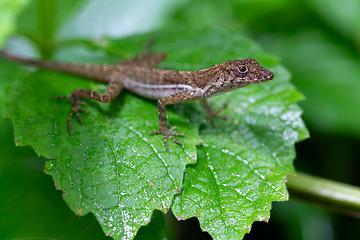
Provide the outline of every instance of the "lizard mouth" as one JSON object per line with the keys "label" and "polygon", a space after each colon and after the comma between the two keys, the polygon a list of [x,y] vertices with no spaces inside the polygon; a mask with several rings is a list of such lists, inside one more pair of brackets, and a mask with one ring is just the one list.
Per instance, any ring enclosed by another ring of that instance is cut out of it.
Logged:
{"label": "lizard mouth", "polygon": [[265,82],[269,81],[273,79],[273,76],[270,77],[257,79],[244,80],[249,84],[253,84]]}
{"label": "lizard mouth", "polygon": [[265,71],[267,72],[261,72],[261,77],[257,79],[248,80],[251,84],[255,83],[259,83],[269,81],[273,79],[274,75],[274,73],[270,71]]}
{"label": "lizard mouth", "polygon": [[248,85],[251,84],[253,84],[265,82],[272,80],[274,76],[274,74],[273,72],[263,68],[263,69],[254,72],[246,77],[242,78],[238,78],[234,81],[238,82],[242,82]]}

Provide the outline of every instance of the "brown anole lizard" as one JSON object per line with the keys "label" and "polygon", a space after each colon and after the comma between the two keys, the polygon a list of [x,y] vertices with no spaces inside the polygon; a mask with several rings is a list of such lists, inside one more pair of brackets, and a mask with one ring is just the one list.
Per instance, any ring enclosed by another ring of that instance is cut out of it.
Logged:
{"label": "brown anole lizard", "polygon": [[182,146],[184,145],[172,136],[184,136],[183,134],[173,132],[177,127],[168,128],[165,106],[193,100],[200,100],[202,105],[206,110],[211,118],[216,115],[219,111],[212,111],[205,102],[206,99],[219,94],[241,88],[251,84],[266,82],[273,79],[274,74],[270,71],[264,68],[255,60],[250,58],[243,60],[233,60],[218,64],[202,70],[196,71],[179,71],[153,68],[167,56],[163,54],[141,55],[136,58],[118,64],[108,65],[64,63],[59,62],[35,60],[22,58],[13,55],[3,50],[2,55],[9,59],[20,63],[82,76],[109,84],[104,94],[99,93],[92,90],[84,89],[78,89],[74,90],[69,98],[72,103],[72,108],[68,118],[68,129],[71,136],[71,118],[74,113],[78,120],[83,123],[79,111],[87,112],[79,106],[81,103],[80,98],[94,99],[104,103],[109,102],[119,95],[122,90],[126,89],[138,95],[148,98],[157,100],[158,110],[160,125],[159,130],[150,134],[163,134],[165,147],[168,150],[167,138]]}

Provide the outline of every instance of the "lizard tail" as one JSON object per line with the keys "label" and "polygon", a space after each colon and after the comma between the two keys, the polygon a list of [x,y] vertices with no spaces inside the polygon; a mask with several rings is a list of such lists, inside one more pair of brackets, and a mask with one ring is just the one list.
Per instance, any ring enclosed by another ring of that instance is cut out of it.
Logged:
{"label": "lizard tail", "polygon": [[35,66],[40,68],[58,71],[66,73],[69,73],[97,80],[103,82],[109,82],[107,71],[107,68],[101,65],[91,64],[86,64],[66,63],[50,61],[42,60],[38,60],[19,57],[12,54],[4,50],[0,50],[0,54],[6,58],[15,62],[27,65]]}

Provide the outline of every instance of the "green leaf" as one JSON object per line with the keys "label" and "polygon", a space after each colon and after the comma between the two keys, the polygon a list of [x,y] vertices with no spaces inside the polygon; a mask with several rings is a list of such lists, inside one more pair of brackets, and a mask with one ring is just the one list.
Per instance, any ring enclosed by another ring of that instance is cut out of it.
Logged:
{"label": "green leaf", "polygon": [[[140,227],[149,223],[153,210],[158,209],[165,212],[170,208],[174,197],[184,187],[182,194],[176,198],[173,207],[176,215],[186,217],[199,216],[203,229],[210,232],[214,237],[225,236],[221,233],[242,237],[252,221],[268,218],[271,201],[288,199],[283,178],[288,173],[293,173],[292,162],[294,155],[293,144],[307,136],[307,132],[300,118],[301,111],[294,103],[302,97],[289,83],[289,73],[278,65],[276,59],[268,56],[255,44],[246,38],[224,30],[173,27],[157,33],[150,49],[155,52],[166,52],[169,58],[159,67],[186,70],[201,69],[217,63],[232,59],[256,58],[263,66],[274,70],[276,77],[273,81],[248,87],[214,98],[213,103],[219,107],[227,98],[231,100],[224,114],[230,116],[228,122],[219,119],[219,126],[213,127],[203,120],[206,116],[197,103],[187,103],[166,107],[170,126],[178,125],[178,131],[187,134],[181,140],[185,145],[184,149],[170,141],[170,152],[165,151],[162,137],[149,135],[148,132],[158,129],[158,120],[156,103],[125,92],[108,105],[88,100],[90,115],[83,115],[84,126],[73,119],[73,135],[69,138],[66,126],[66,119],[71,107],[69,102],[50,98],[54,96],[67,95],[77,87],[102,91],[106,87],[74,76],[46,71],[30,73],[18,78],[6,92],[6,114],[12,118],[15,130],[15,140],[18,145],[31,145],[39,155],[58,160],[47,162],[46,172],[52,176],[58,189],[63,189],[65,201],[74,212],[80,215],[90,212],[94,213],[105,233],[116,239],[133,239]],[[110,39],[104,44],[91,46],[119,56],[134,56],[149,38],[148,34],[117,40]],[[193,195],[191,182],[203,173],[197,169],[206,169],[207,186],[195,185],[207,190],[208,195],[201,193]],[[203,122],[200,133],[204,143],[198,154],[199,164],[188,167],[183,187],[183,178],[186,165],[196,163],[196,146],[199,142],[198,129]],[[220,186],[228,189],[231,184],[243,193],[232,197],[223,190],[219,191]],[[207,212],[196,201],[200,198],[208,199],[214,206]],[[219,217],[211,210],[218,211],[225,225],[211,225],[214,216]],[[244,201],[244,205],[225,215],[226,209],[232,209],[237,201]],[[240,219],[233,213],[244,212],[240,223],[234,223]],[[236,230],[230,231],[227,223],[234,224]],[[191,203],[180,199],[195,200]],[[238,171],[238,175],[230,175]]]}
{"label": "green leaf", "polygon": [[327,23],[330,27],[335,29],[336,31],[350,39],[352,39],[355,44],[358,44],[359,39],[360,35],[360,4],[358,0],[346,0],[339,4],[339,2],[335,0],[305,0],[311,7],[314,11],[318,13],[320,17],[324,19],[325,23]]}
{"label": "green leaf", "polygon": [[285,183],[285,174],[294,173],[292,162],[295,156],[294,143],[307,137],[308,133],[300,117],[301,111],[298,106],[294,103],[302,97],[289,82],[289,73],[281,66],[272,69],[276,77],[272,82],[249,87],[223,95],[218,97],[219,102],[230,99],[228,110],[223,112],[231,116],[230,120],[215,128],[208,125],[200,130],[200,135],[203,141],[203,147],[199,150],[198,164],[187,167],[183,193],[176,197],[172,209],[179,220],[197,216],[203,230],[207,231],[216,239],[241,239],[250,229],[253,221],[268,221],[270,215],[271,201],[288,201],[288,195]]}
{"label": "green leaf", "polygon": [[17,16],[22,9],[27,4],[28,0],[11,0],[13,1],[5,0],[0,0],[0,47],[2,46],[5,39],[15,31],[15,21]]}

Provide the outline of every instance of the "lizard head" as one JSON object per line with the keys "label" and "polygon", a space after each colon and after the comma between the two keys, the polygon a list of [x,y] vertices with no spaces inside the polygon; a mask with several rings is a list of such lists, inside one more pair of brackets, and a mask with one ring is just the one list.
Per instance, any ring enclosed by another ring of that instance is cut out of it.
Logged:
{"label": "lizard head", "polygon": [[221,77],[223,81],[230,85],[242,85],[246,86],[246,85],[264,82],[272,80],[274,76],[273,72],[270,71],[261,66],[256,60],[249,58],[244,60],[235,60],[229,61],[224,63],[225,68],[222,73]]}
{"label": "lizard head", "polygon": [[273,79],[274,75],[273,72],[270,71],[261,66],[256,60],[250,58],[243,60],[233,60],[225,62],[197,72],[206,76],[202,78],[205,81],[198,81],[196,84],[202,88],[202,97],[204,98],[217,95],[226,92],[252,84],[265,82]]}
{"label": "lizard head", "polygon": [[220,72],[219,77],[214,79],[210,82],[207,81],[202,94],[204,98],[207,97],[216,95],[252,84],[265,82],[273,79],[274,75],[273,72],[270,71],[261,66],[256,60],[248,58],[244,60],[233,60],[222,63],[214,66],[208,69],[202,70],[205,72],[210,69],[214,69],[216,72]]}

